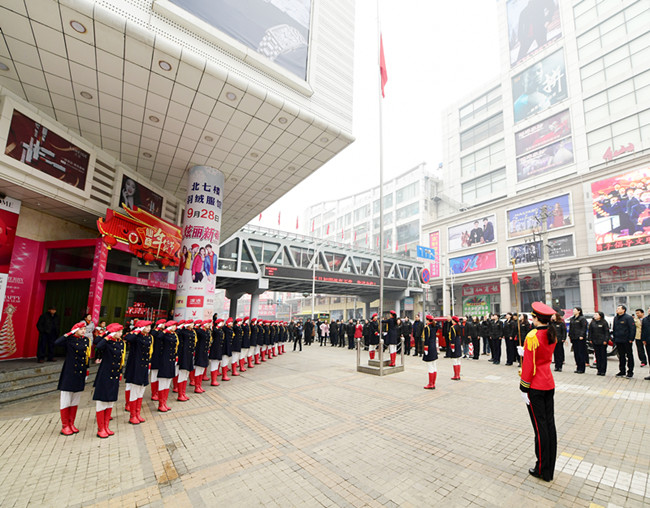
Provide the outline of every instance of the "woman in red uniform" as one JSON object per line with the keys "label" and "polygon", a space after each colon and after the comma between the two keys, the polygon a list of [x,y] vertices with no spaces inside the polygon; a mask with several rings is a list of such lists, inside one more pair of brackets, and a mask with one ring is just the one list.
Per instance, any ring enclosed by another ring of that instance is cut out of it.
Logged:
{"label": "woman in red uniform", "polygon": [[549,324],[555,312],[552,308],[541,302],[533,302],[532,307],[532,316],[534,328],[527,334],[524,345],[519,347],[519,354],[523,356],[520,386],[523,398],[526,403],[535,435],[535,452],[537,460],[534,468],[529,469],[529,474],[548,482],[553,479],[557,450],[557,437],[554,419],[554,391],[555,385],[550,365],[557,340],[555,328]]}

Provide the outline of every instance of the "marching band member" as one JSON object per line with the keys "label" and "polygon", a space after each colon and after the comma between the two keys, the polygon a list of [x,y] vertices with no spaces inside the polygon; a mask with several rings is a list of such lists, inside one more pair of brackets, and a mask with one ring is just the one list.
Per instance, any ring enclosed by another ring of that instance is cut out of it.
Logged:
{"label": "marching band member", "polygon": [[241,353],[242,337],[242,330],[241,326],[242,318],[236,318],[233,327],[232,350],[232,359],[231,364],[232,376],[237,376],[241,375],[237,371],[237,367],[239,363]]}
{"label": "marching band member", "polygon": [[185,320],[184,327],[178,333],[179,340],[178,355],[178,366],[179,370],[178,377],[178,395],[177,400],[183,402],[189,400],[186,391],[190,372],[194,370],[194,355],[197,339],[194,329],[194,320]]}
{"label": "marching band member", "polygon": [[223,338],[222,361],[221,365],[222,371],[222,381],[229,381],[230,379],[228,376],[228,368],[231,361],[233,336],[234,335],[233,326],[233,320],[230,316],[226,321],[225,326],[223,329]]}
{"label": "marching band member", "polygon": [[251,333],[250,326],[248,323],[249,317],[244,317],[242,327],[242,346],[240,362],[240,372],[245,372],[246,368],[244,367],[252,368],[251,355],[252,354],[250,350],[251,344],[250,335]]}
{"label": "marching band member", "polygon": [[374,313],[369,324],[370,328],[369,345],[369,358],[374,361],[376,349],[379,344],[380,337],[379,330],[378,314]]}
{"label": "marching band member", "polygon": [[218,378],[223,352],[223,332],[222,328],[223,324],[223,319],[214,319],[218,316],[215,314],[213,317],[214,323],[211,331],[212,337],[212,342],[209,353],[210,368],[211,382],[211,386],[219,386]]}
{"label": "marching band member", "polygon": [[126,383],[130,388],[130,424],[138,424],[146,421],[141,416],[142,399],[143,399],[145,388],[148,383],[150,362],[153,351],[153,338],[150,333],[151,329],[151,321],[139,320],[135,324],[135,329],[134,333],[127,334],[124,340],[130,344],[129,358],[125,370],[125,377]]}
{"label": "marching band member", "polygon": [[151,401],[158,401],[158,390],[159,386],[158,377],[158,372],[160,361],[160,357],[162,342],[162,336],[166,320],[164,319],[159,319],[155,324],[155,329],[152,329],[151,334],[153,338],[153,349],[151,357],[150,384],[151,382]]}
{"label": "marching band member", "polygon": [[[251,318],[250,335],[250,342],[251,350],[254,360],[254,366],[260,364],[259,354],[260,352],[260,348],[259,341],[261,336],[260,333],[260,327],[257,323],[257,318]],[[249,365],[251,368],[253,365]]]}
{"label": "marching band member", "polygon": [[399,341],[398,336],[398,323],[396,311],[390,310],[391,317],[381,321],[384,326],[383,333],[385,337],[385,341],[389,348],[390,362],[389,366],[394,367],[396,364],[396,359],[397,345]]}
{"label": "marching band member", "polygon": [[170,410],[166,403],[168,399],[171,382],[176,374],[176,364],[178,344],[179,340],[176,332],[177,328],[177,321],[170,320],[165,323],[164,331],[161,335],[161,343],[160,358],[158,376],[159,387],[158,394],[158,412],[166,412]]}
{"label": "marching band member", "polygon": [[204,393],[205,391],[202,387],[203,375],[209,364],[209,352],[211,344],[211,320],[196,320],[194,326],[197,339],[194,357],[194,368],[195,393]]}
{"label": "marching band member", "polygon": [[435,389],[435,385],[437,376],[437,361],[438,357],[437,346],[437,334],[438,326],[432,315],[427,315],[426,318],[427,323],[424,329],[424,350],[422,359],[427,363],[429,381],[428,385],[424,386],[424,389]]}
{"label": "marching band member", "polygon": [[118,397],[119,385],[122,375],[121,373],[125,358],[125,344],[122,339],[123,325],[112,323],[106,327],[106,335],[100,339],[96,345],[96,349],[102,351],[102,361],[97,372],[94,384],[94,391],[93,398],[96,402],[96,418],[98,427],[97,438],[107,438],[115,433],[109,429],[109,423],[113,406]]}

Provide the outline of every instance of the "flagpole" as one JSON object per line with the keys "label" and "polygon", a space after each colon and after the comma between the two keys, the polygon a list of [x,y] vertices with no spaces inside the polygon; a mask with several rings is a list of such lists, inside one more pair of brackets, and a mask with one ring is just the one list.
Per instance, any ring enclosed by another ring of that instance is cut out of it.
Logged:
{"label": "flagpole", "polygon": [[511,261],[513,268],[513,283],[515,291],[515,305],[517,316],[518,336],[519,346],[522,345],[520,321],[519,311],[519,307],[517,291],[518,277],[517,278],[517,282],[515,282],[514,277],[516,273],[516,265],[515,260],[513,257]]}
{"label": "flagpole", "polygon": [[383,130],[382,97],[381,54],[382,36],[381,29],[379,0],[377,0],[377,40],[378,48],[377,52],[378,86],[377,94],[379,103],[379,207],[380,219],[379,224],[380,230],[379,234],[380,256],[380,284],[379,313],[380,320],[383,319],[384,311],[384,274],[383,223],[384,209],[383,190]]}

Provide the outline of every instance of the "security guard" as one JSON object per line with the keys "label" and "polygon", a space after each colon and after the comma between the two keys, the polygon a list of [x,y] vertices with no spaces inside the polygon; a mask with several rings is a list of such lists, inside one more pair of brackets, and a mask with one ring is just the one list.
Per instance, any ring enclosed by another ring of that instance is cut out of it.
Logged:
{"label": "security guard", "polygon": [[73,326],[71,331],[56,339],[54,346],[65,345],[66,354],[58,384],[57,389],[61,391],[60,398],[60,416],[62,424],[61,434],[68,436],[80,432],[74,425],[81,394],[85,386],[85,381],[88,375],[88,367],[90,355],[90,341],[85,336],[86,321],[81,321]]}
{"label": "security guard", "polygon": [[151,321],[139,320],[135,324],[134,333],[127,334],[124,339],[130,346],[129,358],[125,370],[125,377],[126,383],[130,388],[130,415],[129,424],[138,424],[146,421],[141,416],[142,401],[146,385],[148,384],[150,362],[153,349],[153,338],[150,333],[151,329]]}
{"label": "security guard", "polygon": [[532,307],[532,315],[534,328],[527,334],[524,346],[518,348],[519,356],[523,355],[520,389],[528,410],[535,435],[535,452],[537,460],[534,468],[529,469],[529,474],[548,482],[553,479],[557,450],[557,437],[554,416],[554,380],[550,367],[557,339],[554,326],[549,326],[551,318],[555,313],[554,309],[541,302],[533,302]]}
{"label": "security guard", "polygon": [[427,362],[429,382],[428,385],[424,386],[424,389],[435,389],[435,385],[437,376],[437,361],[438,357],[437,346],[437,336],[438,326],[432,315],[426,315],[426,321],[427,323],[424,329],[423,350],[423,361]]}
{"label": "security guard", "polygon": [[107,438],[115,433],[109,429],[109,423],[113,406],[118,397],[119,391],[119,383],[121,379],[125,358],[125,344],[122,338],[123,326],[117,323],[112,323],[106,327],[106,335],[100,339],[96,345],[96,350],[102,351],[102,360],[95,379],[93,399],[96,403],[96,417],[98,429],[97,438]]}

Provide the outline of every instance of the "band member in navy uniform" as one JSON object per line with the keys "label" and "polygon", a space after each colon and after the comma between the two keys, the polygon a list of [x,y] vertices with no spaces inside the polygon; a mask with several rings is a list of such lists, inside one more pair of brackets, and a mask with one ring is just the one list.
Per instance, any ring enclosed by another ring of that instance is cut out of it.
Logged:
{"label": "band member in navy uniform", "polygon": [[[259,332],[260,327],[257,323],[257,318],[251,318],[250,333],[250,344],[251,352],[253,356],[254,360],[254,365],[260,364],[259,353],[260,353],[259,338],[260,337]],[[253,367],[252,363],[249,367]]]}
{"label": "band member in navy uniform", "polygon": [[179,340],[178,353],[178,365],[179,369],[178,380],[178,395],[177,400],[181,402],[189,400],[186,391],[190,372],[194,370],[194,355],[197,339],[194,329],[194,320],[185,320],[185,326],[178,333]]}
{"label": "band member in navy uniform", "polygon": [[166,322],[164,332],[160,335],[161,339],[161,347],[158,377],[159,382],[158,399],[159,404],[158,409],[159,412],[166,412],[170,410],[166,403],[168,399],[171,382],[175,376],[178,344],[179,340],[176,331],[178,322],[171,320]]}
{"label": "band member in navy uniform", "polygon": [[374,360],[375,356],[375,352],[379,344],[380,336],[379,331],[379,327],[378,314],[374,313],[371,318],[369,325],[369,359]]}
{"label": "band member in navy uniform", "polygon": [[151,401],[158,401],[158,392],[159,386],[158,377],[158,373],[160,362],[160,356],[162,349],[162,336],[166,321],[165,319],[159,319],[155,324],[155,329],[152,329],[151,334],[153,338],[153,349],[151,357],[151,368],[150,372],[151,392]]}
{"label": "band member in navy uniform", "polygon": [[541,302],[533,302],[532,307],[532,315],[534,328],[527,334],[524,346],[518,348],[519,356],[523,355],[520,389],[528,410],[535,435],[535,452],[537,460],[534,468],[529,469],[529,474],[548,482],[553,479],[557,450],[557,437],[554,418],[554,381],[550,366],[557,339],[554,326],[549,326],[552,317],[555,313],[554,309]]}
{"label": "band member in navy uniform", "polygon": [[236,318],[233,325],[232,353],[232,359],[231,364],[232,376],[238,376],[241,374],[237,370],[241,356],[241,349],[243,334],[242,327],[241,329],[242,318]]}
{"label": "band member in navy uniform", "polygon": [[97,342],[95,349],[102,351],[102,361],[97,372],[94,384],[94,391],[93,398],[96,402],[96,416],[98,429],[97,437],[106,438],[114,434],[109,427],[113,405],[118,398],[120,382],[125,359],[125,344],[122,339],[123,325],[112,323],[106,327],[106,335]]}
{"label": "band member in navy uniform", "polygon": [[395,311],[391,309],[390,313],[391,317],[382,320],[383,334],[385,338],[385,343],[389,346],[390,362],[389,366],[395,366],[399,333],[397,315]]}
{"label": "band member in navy uniform", "polygon": [[453,325],[449,329],[449,334],[447,338],[447,343],[451,349],[450,356],[453,360],[453,364],[454,376],[450,379],[455,380],[460,380],[461,360],[462,355],[461,332],[459,323],[460,319],[456,316],[452,316]]}
{"label": "band member in navy uniform", "polygon": [[212,343],[209,352],[211,386],[219,386],[218,378],[223,352],[223,332],[222,328],[223,324],[223,318],[216,319],[217,314],[213,314],[212,339]]}
{"label": "band member in navy uniform", "polygon": [[239,362],[240,372],[244,372],[247,370],[245,366],[252,367],[251,359],[250,346],[250,327],[248,323],[249,318],[247,315],[243,320],[241,327],[242,333],[242,341],[240,361]]}
{"label": "band member in navy uniform", "polygon": [[66,350],[65,357],[57,388],[60,392],[60,416],[62,424],[61,434],[68,436],[79,432],[74,424],[82,391],[85,387],[85,382],[88,375],[88,367],[90,356],[90,341],[85,335],[86,321],[81,321],[73,326],[69,332],[55,340],[54,346],[64,345]]}
{"label": "band member in navy uniform", "polygon": [[437,376],[437,361],[438,357],[437,346],[437,334],[438,326],[432,315],[427,315],[423,335],[423,354],[422,358],[424,362],[427,362],[429,383],[423,389],[435,389],[435,385]]}
{"label": "band member in navy uniform", "polygon": [[152,321],[138,320],[135,324],[135,328],[134,333],[131,333],[124,337],[125,342],[129,343],[130,347],[129,357],[125,371],[125,381],[130,387],[130,424],[138,424],[146,421],[141,416],[141,409],[145,388],[148,383],[150,362],[153,351],[153,338],[150,333]]}
{"label": "band member in navy uniform", "polygon": [[233,318],[229,317],[226,321],[225,326],[223,329],[224,336],[223,337],[222,364],[221,362],[222,374],[222,381],[229,381],[228,372],[232,354],[232,345],[234,333],[233,328]]}
{"label": "band member in navy uniform", "polygon": [[195,385],[194,393],[204,393],[205,391],[202,387],[203,375],[209,364],[209,351],[211,344],[211,330],[208,328],[211,327],[211,320],[195,320],[195,331],[197,338],[194,359],[194,368],[195,373],[194,377]]}

